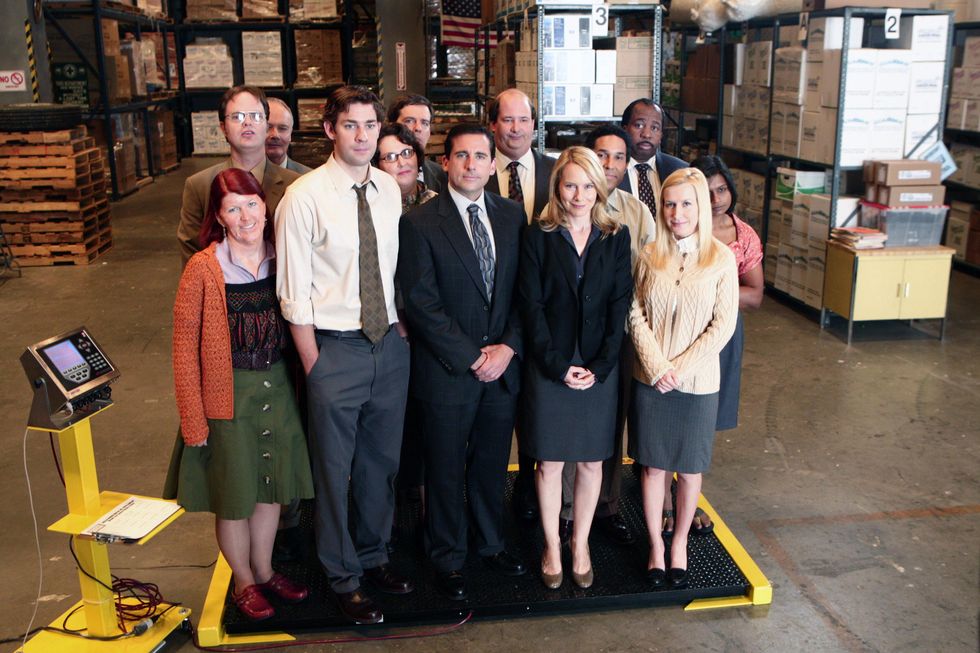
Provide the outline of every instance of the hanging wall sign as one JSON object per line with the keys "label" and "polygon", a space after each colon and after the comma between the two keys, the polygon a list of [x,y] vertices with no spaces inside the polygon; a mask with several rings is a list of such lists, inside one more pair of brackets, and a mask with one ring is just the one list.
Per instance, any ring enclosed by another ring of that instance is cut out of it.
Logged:
{"label": "hanging wall sign", "polygon": [[396,42],[395,46],[396,62],[396,91],[407,91],[407,73],[406,50],[406,44],[403,42]]}
{"label": "hanging wall sign", "polygon": [[885,34],[885,38],[889,40],[894,39],[898,39],[900,36],[900,22],[902,10],[899,8],[888,8],[886,11],[884,27]]}
{"label": "hanging wall sign", "polygon": [[25,70],[4,70],[0,72],[0,92],[14,92],[27,90]]}

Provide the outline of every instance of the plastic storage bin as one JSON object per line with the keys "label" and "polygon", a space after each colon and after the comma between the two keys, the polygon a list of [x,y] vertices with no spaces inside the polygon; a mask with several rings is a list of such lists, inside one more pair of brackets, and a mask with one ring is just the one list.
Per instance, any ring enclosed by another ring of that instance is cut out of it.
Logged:
{"label": "plastic storage bin", "polygon": [[886,247],[907,247],[939,245],[943,234],[945,219],[948,212],[948,206],[911,208],[905,207],[889,207],[871,202],[861,201],[861,226],[878,229],[887,234]]}

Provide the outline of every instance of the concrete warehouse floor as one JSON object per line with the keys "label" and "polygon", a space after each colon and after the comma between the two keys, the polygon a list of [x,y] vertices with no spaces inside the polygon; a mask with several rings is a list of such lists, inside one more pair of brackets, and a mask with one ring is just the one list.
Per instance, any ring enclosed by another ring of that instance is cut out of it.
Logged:
{"label": "concrete warehouse floor", "polygon": [[[451,634],[431,639],[343,645],[339,651],[540,651],[553,650],[610,651],[976,651],[978,644],[978,557],[980,536],[980,411],[980,279],[953,272],[946,342],[909,333],[905,325],[858,327],[853,347],[786,305],[768,297],[760,310],[747,315],[741,427],[718,436],[712,470],[705,476],[704,493],[770,579],[775,590],[772,606],[695,612],[664,608],[471,623]],[[92,421],[101,488],[159,495],[177,426],[170,359],[172,302],[180,270],[175,235],[183,178],[213,161],[189,158],[178,171],[112,206],[115,248],[89,267],[31,268],[0,286],[0,309],[5,325],[0,350],[4,373],[0,379],[0,475],[7,498],[0,506],[0,604],[4,609],[0,638],[24,633],[37,593],[38,565],[22,460],[22,443],[32,393],[17,361],[26,345],[79,325],[87,326],[123,372],[113,391],[116,406]],[[158,583],[165,596],[190,606],[196,624],[217,552],[210,514],[187,514],[144,547],[112,546],[109,555],[114,573]],[[36,625],[46,624],[79,599],[78,579],[64,537],[43,530],[67,511],[64,494],[52,464],[47,437],[32,432],[25,447],[40,531],[44,578]],[[0,651],[13,651],[17,644],[2,644]]]}

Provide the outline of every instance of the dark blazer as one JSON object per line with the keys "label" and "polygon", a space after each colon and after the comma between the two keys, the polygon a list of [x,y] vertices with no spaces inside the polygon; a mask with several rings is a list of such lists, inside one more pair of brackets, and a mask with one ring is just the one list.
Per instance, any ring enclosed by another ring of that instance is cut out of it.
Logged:
{"label": "dark blazer", "polygon": [[[182,266],[186,266],[189,259],[199,250],[198,238],[204,215],[207,209],[211,184],[216,176],[222,171],[233,166],[229,157],[228,159],[198,172],[187,178],[184,185],[177,236],[182,258]],[[277,207],[287,188],[300,174],[289,169],[283,168],[266,159],[263,175],[262,187],[266,197],[265,201],[270,215],[274,218]]]}
{"label": "dark blazer", "polygon": [[426,158],[423,163],[423,181],[428,189],[439,193],[446,187],[447,181],[447,176],[441,165],[434,161]]}
{"label": "dark blazer", "polygon": [[584,366],[594,373],[598,381],[604,382],[618,361],[633,285],[630,263],[630,241],[628,228],[623,226],[616,234],[594,240],[588,251],[581,291],[576,280],[575,252],[559,231],[544,232],[535,221],[526,229],[522,251],[519,290],[519,304],[527,341],[528,355],[547,377],[557,381],[563,380],[572,362],[577,341]]}
{"label": "dark blazer", "polygon": [[[655,167],[661,182],[669,175],[679,169],[689,167],[689,164],[678,158],[658,150],[655,156]],[[633,190],[631,186],[629,174],[625,174],[618,188],[627,192],[633,194]]]}
{"label": "dark blazer", "polygon": [[[533,206],[533,215],[527,217],[533,220],[538,217],[548,201],[550,192],[550,179],[556,160],[551,157],[544,155],[532,149],[535,171],[535,194]],[[499,195],[499,183],[495,171],[487,183],[486,190]]]}
{"label": "dark blazer", "polygon": [[527,222],[523,210],[516,202],[488,193],[483,194],[493,234],[496,260],[493,299],[488,300],[477,257],[458,210],[447,189],[437,197],[405,214],[401,220],[398,268],[397,273],[412,341],[412,395],[422,400],[449,405],[462,404],[480,400],[481,384],[468,369],[481,356],[480,348],[490,344],[507,344],[517,353],[501,378],[507,392],[517,395],[520,385],[519,359],[523,353],[522,336],[515,298],[521,234]]}

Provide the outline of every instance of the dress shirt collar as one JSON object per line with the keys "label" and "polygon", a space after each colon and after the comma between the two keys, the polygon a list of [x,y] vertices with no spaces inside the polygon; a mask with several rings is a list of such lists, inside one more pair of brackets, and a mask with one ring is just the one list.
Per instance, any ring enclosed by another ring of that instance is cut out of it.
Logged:
{"label": "dress shirt collar", "polygon": [[287,154],[279,165],[280,168],[286,169],[288,168],[289,158]]}
{"label": "dress shirt collar", "polygon": [[[533,168],[534,160],[532,150],[529,148],[517,161],[520,167],[522,167],[529,171]],[[507,167],[513,160],[497,150],[496,155],[496,167],[498,172],[503,172],[507,170]]]}
{"label": "dress shirt collar", "polygon": [[[261,185],[264,180],[264,175],[266,164],[268,160],[267,158],[263,158],[256,166],[249,170],[249,171]],[[235,168],[234,160],[230,157],[229,157],[226,163],[227,168]]]}
{"label": "dress shirt collar", "polygon": [[448,187],[450,196],[457,208],[461,218],[468,220],[468,207],[472,204],[477,204],[481,210],[482,216],[488,216],[485,204],[485,192],[481,192],[480,196],[475,200],[470,200],[462,195],[449,184]]}
{"label": "dress shirt collar", "polygon": [[608,209],[615,213],[619,213],[623,211],[622,198],[620,197],[621,189],[615,188],[609,191],[606,204]]}
{"label": "dress shirt collar", "polygon": [[[631,157],[628,165],[629,169],[636,173],[636,166],[642,163]],[[656,170],[656,154],[644,163],[649,165],[652,170]]]}
{"label": "dress shirt collar", "polygon": [[682,253],[692,253],[698,250],[697,230],[695,232],[688,236],[681,239],[675,239],[678,249]]}
{"label": "dress shirt collar", "polygon": [[[339,192],[349,191],[353,193],[353,186],[362,186],[361,181],[353,179],[348,173],[336,160],[334,154],[331,154],[324,166],[328,175]],[[376,174],[386,174],[370,166],[368,167],[368,178],[365,184],[370,186],[377,192],[378,186],[374,178]]]}

